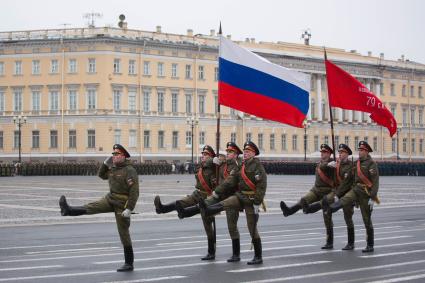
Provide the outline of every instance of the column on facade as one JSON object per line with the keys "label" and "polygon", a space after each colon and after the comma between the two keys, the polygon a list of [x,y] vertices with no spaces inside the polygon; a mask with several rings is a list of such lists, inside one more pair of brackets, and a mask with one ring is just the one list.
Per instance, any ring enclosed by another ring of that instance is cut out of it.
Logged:
{"label": "column on facade", "polygon": [[353,111],[351,110],[347,110],[347,112],[346,112],[348,116],[348,122],[351,123],[353,122]]}
{"label": "column on facade", "polygon": [[380,97],[381,87],[380,83],[381,82],[377,81],[376,86],[376,93],[375,93],[377,97]]}
{"label": "column on facade", "polygon": [[317,76],[317,81],[316,85],[317,93],[317,103],[316,101],[317,115],[318,121],[322,121],[322,95],[321,90],[322,92],[321,80],[320,76]]}
{"label": "column on facade", "polygon": [[[366,113],[364,114],[367,115],[367,123],[371,123],[372,122],[370,116],[370,114]],[[371,84],[369,81],[366,85],[369,90],[372,91],[371,88]]]}
{"label": "column on facade", "polygon": [[307,119],[310,120],[311,120],[312,116],[311,115],[311,100],[312,98],[310,93],[309,98],[309,109],[307,115]]}
{"label": "column on facade", "polygon": [[341,108],[337,108],[338,121],[341,122],[343,122],[343,110]]}

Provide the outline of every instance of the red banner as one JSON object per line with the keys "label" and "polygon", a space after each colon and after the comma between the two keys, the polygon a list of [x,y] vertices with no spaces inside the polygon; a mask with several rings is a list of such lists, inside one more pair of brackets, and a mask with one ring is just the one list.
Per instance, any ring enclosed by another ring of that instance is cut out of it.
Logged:
{"label": "red banner", "polygon": [[373,121],[382,126],[388,128],[391,137],[397,132],[397,122],[392,114],[377,96],[373,94],[370,90],[348,73],[328,60],[325,61],[326,67],[328,90],[330,103],[332,107],[338,107],[344,109],[352,110],[370,113],[370,117]]}

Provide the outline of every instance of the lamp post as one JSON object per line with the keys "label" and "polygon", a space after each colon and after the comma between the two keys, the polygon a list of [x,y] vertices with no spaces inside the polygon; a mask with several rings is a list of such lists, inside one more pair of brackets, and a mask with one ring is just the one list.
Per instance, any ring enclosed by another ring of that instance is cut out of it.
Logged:
{"label": "lamp post", "polygon": [[399,135],[402,129],[398,127],[397,128],[397,160],[400,160],[399,151]]}
{"label": "lamp post", "polygon": [[194,161],[194,128],[198,123],[198,119],[197,119],[193,116],[192,116],[186,120],[188,126],[189,125],[191,128],[191,162],[193,165]]}
{"label": "lamp post", "polygon": [[18,127],[18,149],[19,155],[18,162],[20,165],[21,161],[21,129],[22,125],[26,123],[27,118],[26,116],[22,117],[21,115],[17,116],[14,116],[13,119],[14,125],[15,123]]}
{"label": "lamp post", "polygon": [[306,157],[307,145],[307,130],[309,126],[309,124],[306,119],[303,124],[304,124],[304,161],[308,160],[307,159]]}

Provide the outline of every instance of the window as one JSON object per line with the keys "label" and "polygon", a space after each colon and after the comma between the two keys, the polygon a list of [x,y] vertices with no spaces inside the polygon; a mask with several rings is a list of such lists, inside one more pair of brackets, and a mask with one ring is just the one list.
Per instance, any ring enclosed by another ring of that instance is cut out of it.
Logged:
{"label": "window", "polygon": [[338,147],[340,142],[339,140],[339,136],[335,136],[335,146]]}
{"label": "window", "polygon": [[406,85],[402,85],[402,95],[403,97],[406,96]]}
{"label": "window", "polygon": [[373,139],[373,151],[378,151],[378,139],[379,138],[375,137]]}
{"label": "window", "polygon": [[164,112],[164,93],[163,91],[159,91],[157,92],[158,100],[158,112],[160,113]]}
{"label": "window", "polygon": [[410,96],[413,97],[414,97],[414,87],[412,84],[410,87]]}
{"label": "window", "polygon": [[345,136],[344,141],[344,142],[348,147],[350,143],[350,137],[349,136]]}
{"label": "window", "polygon": [[322,105],[321,103],[322,111],[322,115],[321,119],[324,120],[326,120],[326,105],[324,100],[322,100]]}
{"label": "window", "polygon": [[133,129],[129,131],[129,147],[132,148],[136,147],[137,143],[137,134],[136,130]]}
{"label": "window", "polygon": [[263,145],[263,135],[264,134],[260,133],[258,135],[258,145],[259,149],[263,149],[264,148]]}
{"label": "window", "polygon": [[[418,96],[419,98],[423,98],[422,90],[422,86],[418,86]],[[1,75],[1,71],[0,69],[0,73]]]}
{"label": "window", "polygon": [[205,144],[205,133],[204,131],[200,131],[199,134],[199,142],[200,146],[206,145]]}
{"label": "window", "polygon": [[252,134],[250,133],[246,133],[246,141],[248,142],[252,140]]}
{"label": "window", "polygon": [[329,136],[324,136],[324,143],[328,145],[329,145]]}
{"label": "window", "polygon": [[68,64],[68,72],[71,73],[76,73],[77,71],[77,63],[76,59],[69,59]]}
{"label": "window", "polygon": [[14,101],[13,110],[16,111],[22,111],[22,106],[23,102],[22,91],[21,89],[16,89],[12,92],[14,92]]}
{"label": "window", "polygon": [[0,148],[3,149],[4,145],[3,131],[0,131]]}
{"label": "window", "polygon": [[174,63],[173,63],[171,67],[171,76],[174,78],[178,77],[178,64]]}
{"label": "window", "polygon": [[359,141],[359,137],[357,136],[355,136],[354,141],[354,148],[357,148]]}
{"label": "window", "polygon": [[76,90],[69,90],[68,93],[68,101],[69,105],[68,106],[69,110],[76,110],[77,108],[77,94]]}
{"label": "window", "polygon": [[216,114],[218,111],[218,95],[214,95],[214,110]]}
{"label": "window", "polygon": [[164,141],[164,131],[158,131],[158,148],[165,148]]}
{"label": "window", "polygon": [[68,147],[70,148],[74,148],[75,150],[76,146],[76,130],[69,130],[69,143]]}
{"label": "window", "polygon": [[4,62],[0,62],[0,76],[3,76],[5,73],[5,67]]}
{"label": "window", "polygon": [[129,75],[133,75],[136,74],[136,69],[135,64],[136,66],[136,61],[134,60],[129,60],[129,64],[128,73]]}
{"label": "window", "polygon": [[203,65],[199,65],[198,68],[198,79],[200,80],[204,80],[205,78],[204,67]]}
{"label": "window", "polygon": [[201,114],[205,114],[205,95],[200,95],[199,97],[198,95],[199,109],[199,113]]}
{"label": "window", "polygon": [[275,150],[275,134],[270,134],[270,150]]}
{"label": "window", "polygon": [[144,133],[144,148],[150,148],[150,132],[149,130],[145,130]]}
{"label": "window", "polygon": [[192,144],[192,132],[190,131],[186,131],[186,146],[191,146]]}
{"label": "window", "polygon": [[90,148],[95,148],[96,146],[95,130],[91,129],[92,130],[88,130],[88,140],[87,147]]}
{"label": "window", "polygon": [[315,152],[319,151],[319,137],[320,136],[316,135],[314,137],[314,151],[317,151]]}
{"label": "window", "polygon": [[59,63],[57,59],[53,59],[52,61],[51,59],[51,73],[58,73],[59,71]]}
{"label": "window", "polygon": [[218,67],[215,67],[214,70],[214,81],[218,81],[219,77],[219,71]]}
{"label": "window", "polygon": [[411,152],[414,153],[416,152],[416,142],[415,138],[412,138],[411,141]]}
{"label": "window", "polygon": [[14,149],[18,149],[19,145],[19,131],[14,131],[14,140],[13,147]]}
{"label": "window", "polygon": [[32,74],[36,75],[40,74],[40,61],[38,60],[33,60],[32,63]]}
{"label": "window", "polygon": [[380,83],[380,91],[379,95],[382,96],[384,95],[384,83]]}
{"label": "window", "polygon": [[114,58],[113,68],[113,72],[116,73],[121,73],[121,60],[116,58],[115,60]]}
{"label": "window", "polygon": [[191,94],[187,94],[185,95],[186,99],[186,112],[187,114],[191,114],[192,112],[191,105],[192,107],[192,96]]}
{"label": "window", "polygon": [[313,99],[311,99],[311,100],[310,104],[311,102],[310,108],[311,118],[314,119],[316,118],[316,114],[315,113],[316,109],[314,108],[316,108],[315,104],[315,100]]}
{"label": "window", "polygon": [[172,134],[172,148],[178,148],[178,131],[173,131]]}
{"label": "window", "polygon": [[145,112],[149,112],[150,110],[150,91],[148,90],[144,90],[143,93],[143,111]]}
{"label": "window", "polygon": [[186,65],[185,68],[185,77],[186,79],[190,79],[192,78],[191,69],[192,66],[190,65]]}
{"label": "window", "polygon": [[14,74],[17,75],[22,75],[22,62],[20,61],[15,61],[15,65]]}
{"label": "window", "polygon": [[286,151],[287,149],[287,139],[286,134],[282,134],[281,137],[281,145],[282,151]]}
{"label": "window", "polygon": [[390,88],[390,94],[391,96],[395,96],[395,87],[394,83],[391,83]]}
{"label": "window", "polygon": [[230,141],[234,143],[236,143],[236,139],[237,137],[235,132],[232,132],[231,135]]}
{"label": "window", "polygon": [[368,137],[364,137],[364,141],[368,142]]}
{"label": "window", "polygon": [[404,126],[408,125],[407,124],[407,109],[403,108],[402,111],[402,121]]}
{"label": "window", "polygon": [[393,116],[396,116],[396,106],[395,105],[391,105],[390,110],[391,108],[391,112]]}
{"label": "window", "polygon": [[90,110],[95,110],[96,108],[96,90],[94,89],[89,89],[87,92],[87,109]]}
{"label": "window", "polygon": [[40,101],[41,97],[40,95],[40,91],[34,91],[36,90],[32,91],[32,111],[40,111]]}
{"label": "window", "polygon": [[94,58],[89,58],[88,61],[88,73],[96,73],[96,59]]}
{"label": "window", "polygon": [[407,151],[407,138],[403,138],[403,147],[402,145],[403,149],[403,152],[406,153]]}
{"label": "window", "polygon": [[136,109],[136,91],[134,90],[129,90],[128,93],[128,105],[129,103],[128,107],[130,111],[135,111]]}
{"label": "window", "polygon": [[33,131],[32,132],[32,148],[34,149],[38,149],[40,146],[40,132],[37,130]]}
{"label": "window", "polygon": [[113,103],[114,111],[120,111],[121,109],[121,90],[116,90],[118,89],[114,90],[113,91]]}
{"label": "window", "polygon": [[114,132],[114,144],[121,144],[121,130],[119,129],[115,129]]}
{"label": "window", "polygon": [[410,117],[411,119],[410,120],[411,126],[414,126],[415,124],[415,109],[413,108],[409,109],[411,110]]}
{"label": "window", "polygon": [[[419,142],[419,152],[422,153],[425,151],[423,149],[424,139],[420,139]],[[1,141],[0,139],[1,143],[1,147],[3,143],[2,140],[2,132],[1,135]]]}
{"label": "window", "polygon": [[150,62],[148,61],[144,61],[143,64],[143,75],[150,75]]}
{"label": "window", "polygon": [[160,62],[157,65],[157,75],[158,77],[162,77],[165,76],[164,71],[164,63]]}
{"label": "window", "polygon": [[423,109],[419,109],[418,114],[418,122],[420,126],[423,126]]}
{"label": "window", "polygon": [[5,109],[5,95],[4,90],[3,92],[0,88],[0,112],[3,112]]}
{"label": "window", "polygon": [[298,150],[297,141],[297,135],[293,135],[292,138],[292,150],[294,151]]}
{"label": "window", "polygon": [[58,134],[57,130],[51,130],[50,133],[50,148],[57,148],[58,146]]}
{"label": "window", "polygon": [[396,152],[397,140],[394,138],[392,138],[392,142],[391,147],[392,153],[395,153]]}
{"label": "window", "polygon": [[49,103],[50,107],[49,108],[50,111],[58,111],[59,109],[59,92],[55,90],[56,91],[50,91],[49,96]]}
{"label": "window", "polygon": [[177,92],[173,92],[172,95],[172,111],[175,115],[178,111],[178,94]]}

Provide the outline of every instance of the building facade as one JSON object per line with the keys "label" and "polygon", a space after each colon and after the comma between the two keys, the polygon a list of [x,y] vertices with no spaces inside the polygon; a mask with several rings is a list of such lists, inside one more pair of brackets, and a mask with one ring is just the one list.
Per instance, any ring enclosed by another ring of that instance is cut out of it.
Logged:
{"label": "building facade", "polygon": [[[193,153],[195,159],[199,157],[201,147],[207,143],[215,147],[216,139],[218,60],[218,39],[213,29],[209,35],[196,35],[190,30],[184,35],[163,33],[160,27],[154,32],[105,27],[73,29],[0,32],[0,157],[3,162],[18,160],[20,132],[22,161],[99,161],[109,154],[114,143],[122,143],[135,159],[142,161],[190,161]],[[367,140],[374,149],[374,157],[378,159],[394,159],[398,157],[409,160],[425,158],[424,105],[425,65],[402,59],[396,61],[385,60],[383,54],[377,57],[327,47],[328,58],[357,78],[381,98],[398,122],[399,132],[391,139],[387,130],[371,122],[366,113],[333,109],[336,144],[345,143],[354,149],[359,140]],[[241,145],[249,138],[259,146],[263,158],[272,160],[289,159],[297,160],[318,158],[320,143],[331,143],[327,90],[322,48],[302,44],[257,42],[252,38],[238,43],[277,64],[311,74],[310,109],[305,129],[296,128],[247,115],[226,107],[221,106],[221,150],[230,139]],[[20,130],[14,117],[27,117]]]}

